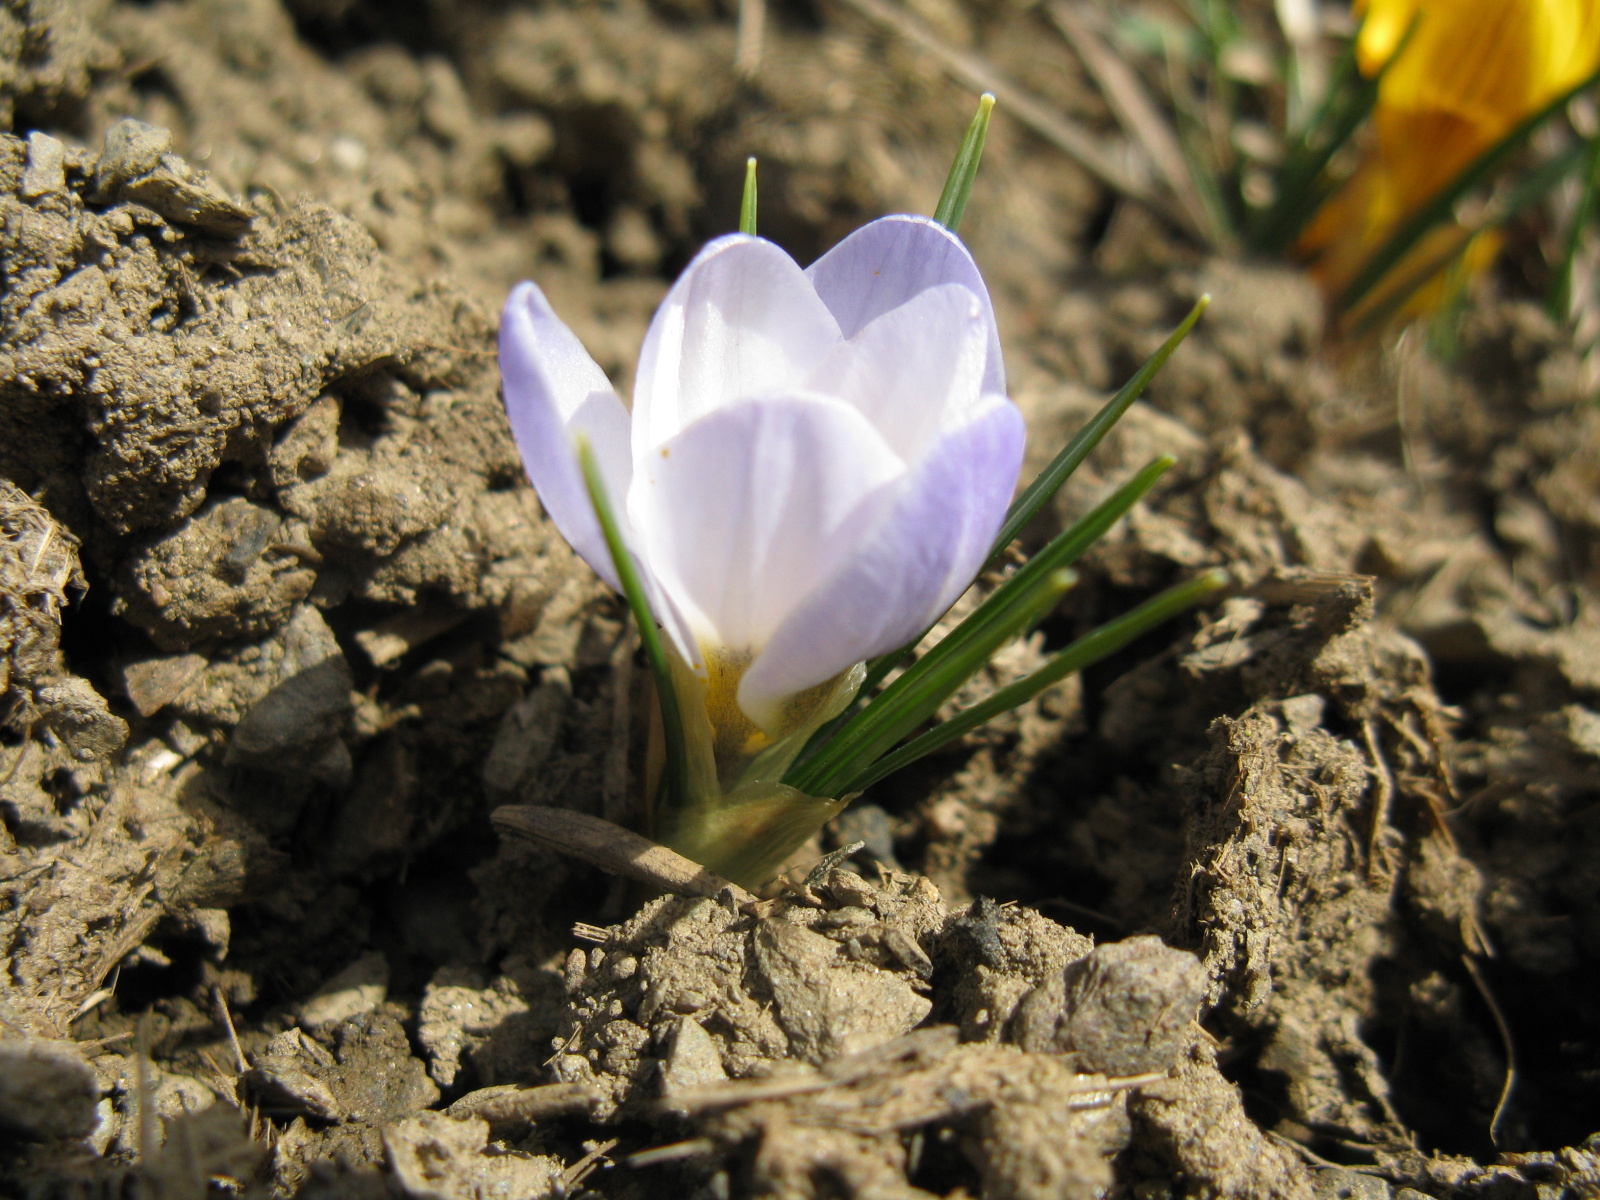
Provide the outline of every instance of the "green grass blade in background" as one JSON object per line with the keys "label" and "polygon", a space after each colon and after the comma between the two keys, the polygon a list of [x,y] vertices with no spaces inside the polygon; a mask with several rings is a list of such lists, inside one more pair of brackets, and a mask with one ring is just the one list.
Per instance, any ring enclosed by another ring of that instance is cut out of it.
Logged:
{"label": "green grass blade in background", "polygon": [[1461,255],[1474,236],[1509,221],[1523,209],[1540,200],[1571,174],[1587,164],[1588,146],[1582,143],[1572,146],[1519,179],[1493,205],[1490,212],[1471,227],[1456,226],[1461,236],[1441,253],[1409,266],[1405,276],[1383,281],[1386,285],[1384,292],[1367,297],[1367,302],[1347,315],[1350,333],[1358,338],[1379,327],[1396,314],[1412,296]]}
{"label": "green grass blade in background", "polygon": [[1277,193],[1272,204],[1252,221],[1249,244],[1256,252],[1274,256],[1283,254],[1295,243],[1330,190],[1323,178],[1328,166],[1370,113],[1375,103],[1383,72],[1367,80],[1360,75],[1353,41],[1341,57],[1328,91],[1310,124],[1286,151],[1276,179]]}
{"label": "green grass blade in background", "polygon": [[740,214],[740,232],[750,236],[757,236],[757,159],[752,156],[747,159]]}
{"label": "green grass blade in background", "polygon": [[1574,268],[1584,231],[1596,212],[1597,192],[1600,192],[1600,134],[1589,138],[1582,194],[1573,216],[1561,257],[1551,281],[1547,307],[1552,317],[1563,324],[1571,318],[1571,311]]}

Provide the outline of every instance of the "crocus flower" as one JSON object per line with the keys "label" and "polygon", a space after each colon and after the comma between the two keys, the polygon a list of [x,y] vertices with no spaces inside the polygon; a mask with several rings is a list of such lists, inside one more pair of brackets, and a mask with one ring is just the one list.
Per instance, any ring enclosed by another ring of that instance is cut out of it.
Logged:
{"label": "crocus flower", "polygon": [[804,271],[777,245],[754,236],[728,235],[708,244],[673,286],[649,326],[639,362],[631,412],[534,283],[520,283],[505,306],[499,342],[506,403],[519,449],[546,511],[577,552],[614,587],[620,583],[580,473],[575,442],[587,438],[618,510],[657,619],[687,670],[697,677],[724,788],[762,748],[813,725],[857,664],[908,642],[936,620],[971,583],[1000,527],[1020,468],[1024,436],[1021,415],[1008,398],[993,310],[979,272],[959,238],[926,217],[892,216],[867,224]]}
{"label": "crocus flower", "polygon": [[[1358,0],[1356,10],[1365,14],[1356,45],[1358,66],[1370,78],[1385,68],[1373,113],[1376,139],[1356,172],[1320,211],[1301,244],[1315,258],[1314,271],[1336,292],[1353,278],[1371,254],[1458,175],[1523,120],[1589,76],[1600,64],[1600,0]],[[1410,262],[1438,261],[1440,249],[1462,244],[1461,232],[1442,227],[1413,251]],[[1487,264],[1499,242],[1481,238],[1468,253],[1468,270]]]}

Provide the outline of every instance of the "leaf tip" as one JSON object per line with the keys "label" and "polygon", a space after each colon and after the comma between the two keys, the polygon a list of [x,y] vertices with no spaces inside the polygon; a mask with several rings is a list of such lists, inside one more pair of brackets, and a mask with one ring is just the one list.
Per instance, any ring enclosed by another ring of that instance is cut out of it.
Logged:
{"label": "leaf tip", "polygon": [[747,157],[740,213],[740,233],[757,237],[757,159],[754,155]]}

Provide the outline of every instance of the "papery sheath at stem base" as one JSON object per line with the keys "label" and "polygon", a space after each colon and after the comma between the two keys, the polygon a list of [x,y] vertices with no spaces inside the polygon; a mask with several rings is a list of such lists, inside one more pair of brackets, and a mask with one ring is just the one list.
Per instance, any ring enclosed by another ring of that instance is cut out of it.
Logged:
{"label": "papery sheath at stem base", "polygon": [[781,782],[759,781],[741,785],[731,792],[688,807],[664,831],[663,844],[743,887],[757,891],[776,876],[790,856],[848,804],[849,798],[835,800],[811,797]]}
{"label": "papery sheath at stem base", "polygon": [[[845,806],[846,800],[816,798],[778,782],[817,729],[849,706],[866,675],[863,663],[792,697],[782,706],[783,725],[769,734],[758,727],[737,706],[736,691],[748,657],[703,651],[708,667],[703,676],[668,649],[674,684],[683,718],[689,795],[679,810],[655,812],[651,827],[656,838],[664,845],[754,891],[775,876],[789,856]],[[653,716],[645,785],[649,795],[658,794],[662,745],[659,720]]]}

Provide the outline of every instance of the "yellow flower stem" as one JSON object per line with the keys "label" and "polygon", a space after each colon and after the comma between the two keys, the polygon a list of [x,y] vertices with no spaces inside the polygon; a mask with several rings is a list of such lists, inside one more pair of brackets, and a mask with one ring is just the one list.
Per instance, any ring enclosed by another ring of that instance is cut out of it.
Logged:
{"label": "yellow flower stem", "polygon": [[1512,219],[1523,208],[1539,199],[1587,161],[1588,145],[1574,145],[1519,181],[1481,218],[1471,226],[1453,224],[1429,231],[1428,238],[1412,249],[1415,262],[1407,259],[1396,265],[1364,299],[1345,315],[1344,326],[1357,338],[1379,327],[1402,310],[1408,300],[1437,277],[1438,273],[1471,253],[1475,240]]}

